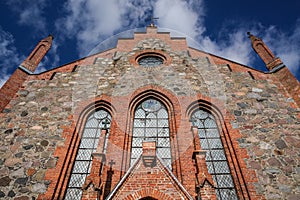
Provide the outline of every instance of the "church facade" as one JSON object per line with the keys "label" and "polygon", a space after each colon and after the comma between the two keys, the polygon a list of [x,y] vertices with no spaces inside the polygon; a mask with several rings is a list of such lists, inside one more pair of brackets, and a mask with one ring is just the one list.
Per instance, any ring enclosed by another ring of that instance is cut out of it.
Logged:
{"label": "church facade", "polygon": [[253,199],[282,199],[295,200],[300,198],[299,184],[300,180],[300,115],[299,111],[300,99],[300,84],[280,59],[276,57],[261,39],[249,34],[253,48],[266,64],[269,72],[262,72],[236,62],[189,47],[185,38],[172,38],[169,33],[157,32],[157,28],[151,24],[144,32],[135,33],[132,39],[119,39],[116,47],[75,61],[39,74],[34,74],[35,69],[51,47],[52,36],[42,39],[29,56],[16,70],[0,91],[0,164],[0,197],[7,199],[25,200],[38,199],[83,199],[142,199],[216,199],[220,200]]}

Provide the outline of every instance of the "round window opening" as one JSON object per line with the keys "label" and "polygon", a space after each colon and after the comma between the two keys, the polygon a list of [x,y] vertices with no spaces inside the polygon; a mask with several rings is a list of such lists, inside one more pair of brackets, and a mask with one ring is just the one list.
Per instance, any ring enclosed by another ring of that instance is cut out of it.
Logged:
{"label": "round window opening", "polygon": [[164,63],[164,59],[159,56],[155,55],[145,55],[138,59],[138,63],[140,66],[149,67],[153,67],[161,65]]}

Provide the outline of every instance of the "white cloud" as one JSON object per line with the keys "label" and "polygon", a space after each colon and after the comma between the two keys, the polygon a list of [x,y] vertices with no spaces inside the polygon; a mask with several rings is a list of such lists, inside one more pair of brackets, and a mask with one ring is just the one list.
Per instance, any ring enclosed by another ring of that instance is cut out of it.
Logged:
{"label": "white cloud", "polygon": [[221,56],[234,61],[244,64],[249,64],[251,59],[251,52],[253,51],[251,48],[249,39],[246,37],[246,33],[243,28],[230,33],[226,33],[228,34],[226,39],[214,40],[207,36],[203,36],[199,37],[200,48],[205,51],[216,55]]}
{"label": "white cloud", "polygon": [[20,24],[29,26],[33,27],[37,30],[40,31],[45,32],[46,22],[46,20],[44,16],[44,10],[46,6],[47,1],[45,0],[33,0],[35,1],[29,0],[9,0],[11,1],[7,1],[7,3],[10,7],[18,16],[18,21]]}
{"label": "white cloud", "polygon": [[14,39],[12,35],[8,32],[4,31],[0,25],[0,88],[1,88],[3,84],[4,84],[11,74],[22,60],[24,57],[19,55],[15,46],[14,45]]}
{"label": "white cloud", "polygon": [[[98,43],[110,36],[121,31],[139,27],[140,26],[145,26],[145,22],[149,20],[152,16],[159,17],[159,21],[158,22],[160,26],[173,29],[194,37],[204,32],[205,28],[201,24],[204,11],[202,1],[191,1],[175,0],[176,2],[169,0],[150,1],[146,0],[137,1],[133,0],[110,0],[112,1],[96,0],[85,1],[81,0],[68,0],[65,6],[67,14],[64,18],[57,20],[56,27],[58,31],[64,26],[63,35],[69,37],[75,37],[77,40],[77,46],[81,57],[84,56]],[[197,8],[197,12],[192,9]]]}
{"label": "white cloud", "polygon": [[57,67],[59,64],[60,58],[58,52],[58,45],[55,39],[52,42],[52,43],[51,47],[49,51],[42,60],[39,64],[37,68],[34,73],[37,74],[43,72],[52,67]]}
{"label": "white cloud", "polygon": [[78,50],[81,56],[85,56],[94,46],[108,37],[123,30],[127,30],[131,28],[135,28],[139,26],[139,24],[144,24],[145,20],[151,15],[151,11],[153,6],[153,2],[145,0],[140,1],[130,0],[112,0],[108,1],[102,0],[92,0],[88,1],[78,0],[69,0],[65,5],[65,7],[67,14],[64,18],[57,20],[56,27],[58,31],[64,26],[63,36],[72,37],[76,37]]}
{"label": "white cloud", "polygon": [[[176,30],[190,36],[190,37],[194,38],[197,36],[202,34],[205,30],[205,28],[201,22],[203,21],[204,11],[203,2],[202,0],[198,1],[194,1],[172,0],[158,0],[154,7],[154,16],[159,18],[158,22],[159,26]],[[197,3],[196,9],[198,10],[194,10]]]}
{"label": "white cloud", "polygon": [[52,41],[52,45],[48,53],[48,54],[52,56],[52,58],[53,58],[51,62],[52,62],[51,65],[53,66],[57,66],[59,64],[60,60],[59,54],[58,53],[58,49],[59,45],[57,43],[55,39]]}
{"label": "white cloud", "polygon": [[[205,16],[205,6],[203,0],[198,1],[192,0],[187,1],[179,0],[158,0],[155,5],[154,10],[154,15],[159,17],[158,23],[161,27],[165,27],[176,30],[198,41],[198,46],[201,50],[231,59],[235,61],[243,63],[248,64],[250,59],[251,49],[249,43],[249,41],[246,36],[246,31],[243,29],[232,31],[224,30],[224,34],[228,37],[224,40],[224,38],[219,38],[222,40],[214,40],[205,34],[207,29],[204,24]],[[177,34],[171,32],[171,34]]]}

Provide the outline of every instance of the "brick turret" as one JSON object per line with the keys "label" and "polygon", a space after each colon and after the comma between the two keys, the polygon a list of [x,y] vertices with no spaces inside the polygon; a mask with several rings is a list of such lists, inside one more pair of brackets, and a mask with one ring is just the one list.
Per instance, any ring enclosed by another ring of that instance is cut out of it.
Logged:
{"label": "brick turret", "polygon": [[14,96],[20,88],[25,80],[27,79],[28,75],[35,71],[41,61],[46,54],[49,50],[51,46],[53,38],[50,34],[49,36],[44,39],[40,41],[31,53],[22,63],[15,71],[12,75],[3,86],[0,90],[0,111],[1,113],[9,102]]}
{"label": "brick turret", "polygon": [[270,71],[274,69],[274,68],[283,64],[283,63],[280,58],[276,57],[275,56],[265,43],[259,38],[253,35],[249,32],[247,33],[251,41],[252,45],[252,46],[255,51],[260,57],[266,65],[266,66]]}
{"label": "brick turret", "polygon": [[36,46],[29,56],[22,62],[21,67],[23,67],[27,69],[32,72],[34,72],[43,58],[49,50],[51,48],[53,37],[54,36],[50,35],[49,36],[41,40]]}
{"label": "brick turret", "polygon": [[297,104],[300,105],[300,98],[299,94],[300,90],[299,82],[298,81],[289,70],[283,63],[280,58],[276,57],[263,41],[259,38],[255,36],[253,36],[250,32],[246,33],[248,34],[252,44],[252,46],[256,53],[259,55],[266,65],[266,66],[270,71],[270,73],[274,73],[275,75],[281,83],[285,88],[285,89]]}
{"label": "brick turret", "polygon": [[191,130],[193,134],[194,140],[194,149],[193,155],[192,157],[194,161],[196,180],[196,185],[195,191],[198,193],[196,194],[201,196],[203,200],[206,199],[214,200],[217,199],[215,194],[215,187],[213,179],[211,174],[209,174],[205,159],[206,155],[206,151],[205,151],[201,149],[200,140],[198,136],[198,127],[193,126]]}

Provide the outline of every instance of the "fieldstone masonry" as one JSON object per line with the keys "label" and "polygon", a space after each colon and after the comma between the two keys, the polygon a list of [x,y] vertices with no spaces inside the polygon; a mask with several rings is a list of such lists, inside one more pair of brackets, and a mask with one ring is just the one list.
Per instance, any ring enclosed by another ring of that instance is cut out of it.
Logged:
{"label": "fieldstone masonry", "polygon": [[[178,152],[173,167],[176,180],[172,178],[172,184],[178,180],[189,194],[186,198],[195,197],[195,176],[192,155],[192,142],[184,136],[191,135],[189,117],[186,112],[193,102],[201,100],[209,102],[220,109],[221,122],[228,132],[221,139],[226,142],[227,156],[234,155],[229,161],[232,170],[239,168],[233,178],[242,180],[245,184],[243,191],[239,191],[239,197],[247,199],[280,199],[296,200],[300,198],[300,130],[300,111],[298,101],[273,74],[266,74],[216,56],[187,47],[177,41],[172,42],[172,38],[167,39],[166,34],[156,33],[155,27],[148,27],[148,33],[135,35],[135,39],[128,40],[128,49],[118,46],[114,49],[97,55],[93,55],[93,59],[82,61],[75,71],[58,69],[52,79],[47,78],[53,71],[31,76],[25,80],[14,96],[0,113],[0,198],[20,200],[62,198],[67,182],[57,184],[60,180],[69,178],[69,174],[59,174],[63,171],[70,174],[70,168],[64,164],[68,158],[72,163],[78,143],[72,143],[76,123],[80,123],[78,115],[85,109],[84,105],[104,99],[114,107],[115,127],[112,131],[106,159],[116,161],[114,176],[111,181],[111,192],[129,168],[127,163],[109,151],[117,147],[127,152],[131,148],[124,141],[130,141],[126,135],[130,135],[130,112],[129,108],[131,101],[139,91],[158,90],[169,98],[169,93],[176,97],[169,100],[174,103],[175,129],[172,134],[177,138]],[[168,56],[170,64],[146,68],[131,62],[133,57],[151,50],[153,52],[162,52]],[[51,169],[57,172],[57,179],[49,177]],[[109,167],[107,165],[101,177],[105,184],[105,174]],[[126,194],[119,191],[118,196],[129,195],[127,187]],[[131,183],[136,175],[132,174],[131,179],[126,181]],[[138,165],[145,171],[141,161]],[[168,197],[168,191],[157,191],[164,193]],[[190,175],[184,175],[186,171],[191,171]],[[159,162],[158,167],[163,169],[163,165]],[[113,55],[118,55],[118,59],[113,59]],[[65,67],[75,67],[75,63]],[[254,78],[249,75],[249,71],[253,74]],[[187,195],[181,191],[180,195]]]}

